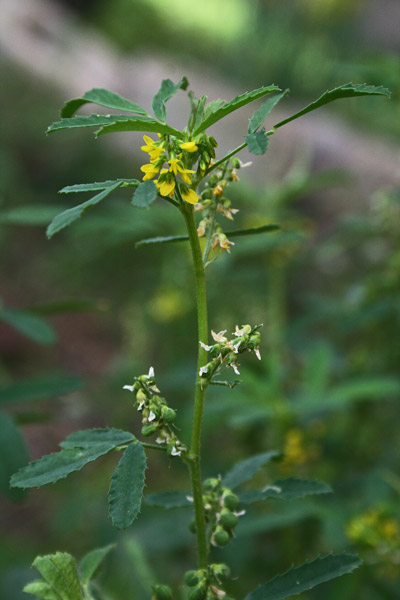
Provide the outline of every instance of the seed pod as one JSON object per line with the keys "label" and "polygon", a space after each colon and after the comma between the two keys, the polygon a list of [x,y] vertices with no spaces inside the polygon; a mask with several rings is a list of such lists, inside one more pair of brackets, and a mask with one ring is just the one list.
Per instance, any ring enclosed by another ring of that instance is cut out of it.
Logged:
{"label": "seed pod", "polygon": [[229,534],[222,526],[218,525],[214,533],[213,538],[216,545],[220,546],[224,546],[228,543],[230,539],[230,535]]}
{"label": "seed pod", "polygon": [[209,136],[208,139],[208,140],[214,148],[219,146],[217,142],[213,136]]}
{"label": "seed pod", "polygon": [[241,165],[241,160],[235,157],[231,159],[231,161],[232,167],[236,169],[240,169]]}
{"label": "seed pod", "polygon": [[225,528],[232,529],[236,526],[238,522],[238,518],[232,511],[225,507],[226,508],[223,508],[221,512],[219,521],[221,525],[223,525]]}
{"label": "seed pod", "polygon": [[212,574],[216,579],[219,583],[221,581],[225,581],[229,578],[231,573],[229,567],[225,564],[211,564],[210,566],[210,570]]}
{"label": "seed pod", "polygon": [[187,572],[186,572],[184,576],[184,580],[187,586],[192,587],[196,586],[205,575],[203,570],[192,570]]}
{"label": "seed pod", "polygon": [[188,596],[189,600],[203,600],[206,598],[207,594],[207,585],[206,581],[202,581],[204,582],[201,582],[192,589]]}
{"label": "seed pod", "polygon": [[237,507],[239,503],[239,499],[237,495],[230,491],[229,491],[223,495],[223,500],[224,506],[231,510],[235,510]]}
{"label": "seed pod", "polygon": [[203,483],[203,487],[204,491],[209,492],[207,491],[212,491],[218,488],[220,484],[220,479],[216,478],[206,478]]}
{"label": "seed pod", "polygon": [[145,437],[149,436],[156,432],[158,428],[158,427],[156,424],[152,423],[146,423],[148,424],[144,424],[141,430],[141,434]]}
{"label": "seed pod", "polygon": [[137,391],[136,398],[138,403],[141,403],[146,401],[147,400],[147,396],[146,395],[142,389],[140,389]]}
{"label": "seed pod", "polygon": [[172,595],[172,591],[170,587],[166,585],[160,585],[158,584],[153,586],[153,596],[154,600],[172,600],[173,596]]}
{"label": "seed pod", "polygon": [[175,421],[176,417],[176,411],[171,408],[167,406],[162,406],[161,409],[161,416],[165,423],[172,423]]}

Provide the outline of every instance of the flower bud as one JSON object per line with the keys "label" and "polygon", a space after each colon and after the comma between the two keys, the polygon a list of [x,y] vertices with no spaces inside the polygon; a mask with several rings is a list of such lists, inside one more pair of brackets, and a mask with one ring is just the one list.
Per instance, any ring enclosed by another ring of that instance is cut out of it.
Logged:
{"label": "flower bud", "polygon": [[241,160],[236,157],[235,157],[231,159],[231,161],[232,167],[236,169],[240,169],[241,165]]}
{"label": "flower bud", "polygon": [[204,199],[212,199],[213,195],[212,189],[208,188],[201,193],[201,198]]}
{"label": "flower bud", "polygon": [[219,146],[217,142],[213,136],[209,136],[208,139],[208,140],[214,148]]}
{"label": "flower bud", "polygon": [[239,499],[237,495],[230,491],[229,491],[223,495],[223,500],[224,506],[231,510],[235,510],[237,507],[239,503]]}
{"label": "flower bud", "polygon": [[151,423],[146,423],[148,424],[144,424],[141,430],[141,434],[145,437],[149,436],[156,432],[158,428],[159,427],[155,424]]}
{"label": "flower bud", "polygon": [[207,478],[203,483],[203,488],[205,492],[207,492],[215,490],[219,487],[220,483],[220,479],[216,478]]}
{"label": "flower bud", "polygon": [[251,335],[248,343],[248,347],[251,349],[253,349],[259,346],[261,339],[261,335],[258,331]]}
{"label": "flower bud", "polygon": [[219,521],[225,528],[232,529],[236,526],[238,522],[238,518],[232,511],[225,507],[224,507],[221,512]]}
{"label": "flower bud", "polygon": [[215,533],[214,531],[213,539],[216,545],[220,546],[224,546],[228,543],[230,539],[230,535],[229,534],[222,526],[218,525],[216,528]]}
{"label": "flower bud", "polygon": [[206,598],[207,594],[207,585],[206,581],[202,581],[192,589],[188,596],[189,600],[203,600]]}
{"label": "flower bud", "polygon": [[217,580],[218,582],[222,581],[226,581],[230,576],[231,572],[228,566],[224,564],[212,564],[211,566],[210,564],[210,569],[213,575]]}
{"label": "flower bud", "polygon": [[153,597],[151,597],[155,600],[172,600],[173,596],[172,597],[172,592],[170,587],[166,585],[157,585],[159,584],[153,586]]}
{"label": "flower bud", "polygon": [[204,570],[191,570],[187,572],[186,572],[184,576],[184,580],[187,586],[192,587],[196,586],[201,580],[205,578],[205,575]]}
{"label": "flower bud", "polygon": [[175,421],[176,417],[176,411],[171,408],[167,406],[162,406],[161,409],[161,417],[165,423],[172,423]]}
{"label": "flower bud", "polygon": [[147,400],[147,396],[146,395],[142,389],[140,389],[137,391],[136,398],[139,404],[140,403],[144,402]]}

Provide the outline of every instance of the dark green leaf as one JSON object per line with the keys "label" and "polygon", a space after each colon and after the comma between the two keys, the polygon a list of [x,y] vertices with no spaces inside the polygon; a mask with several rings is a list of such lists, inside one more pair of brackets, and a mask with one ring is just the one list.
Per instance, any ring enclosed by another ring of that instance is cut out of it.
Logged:
{"label": "dark green leaf", "polygon": [[110,187],[115,184],[120,183],[122,187],[127,186],[137,186],[140,182],[136,179],[118,179],[116,180],[109,180],[101,182],[88,183],[84,184],[79,184],[67,186],[61,189],[58,193],[74,193],[92,191],[97,191],[104,190]]}
{"label": "dark green leaf", "polygon": [[71,473],[80,469],[90,462],[111,451],[115,447],[113,443],[104,442],[103,444],[96,444],[88,448],[68,448],[52,454],[47,455],[38,460],[32,462],[12,476],[10,483],[12,487],[24,488],[39,487],[49,483],[54,483],[60,479],[64,478]]}
{"label": "dark green leaf", "polygon": [[101,548],[95,549],[84,556],[81,561],[80,565],[81,581],[83,585],[87,585],[94,575],[100,565],[110,551],[115,548],[115,544],[111,544]]}
{"label": "dark green leaf", "polygon": [[29,226],[36,226],[47,225],[49,221],[55,217],[59,213],[67,208],[63,205],[32,205],[28,206],[20,206],[5,210],[0,212],[0,224],[8,225]]}
{"label": "dark green leaf", "polygon": [[241,461],[235,464],[233,468],[222,478],[222,485],[227,488],[234,489],[243,483],[251,479],[263,465],[281,456],[281,452],[273,450],[259,454],[247,459]]}
{"label": "dark green leaf", "polygon": [[141,115],[147,115],[147,112],[143,108],[118,94],[103,88],[95,88],[85,93],[82,97],[73,99],[67,102],[61,110],[60,116],[66,118],[71,117],[83,104],[92,103],[109,108],[133,113]]}
{"label": "dark green leaf", "polygon": [[331,493],[332,491],[331,487],[323,482],[311,480],[304,480],[295,478],[279,479],[262,490],[252,490],[240,494],[240,502],[246,504],[264,500],[270,498],[285,500],[290,500],[303,497],[309,495]]}
{"label": "dark green leaf", "polygon": [[267,233],[277,231],[281,229],[279,225],[273,224],[267,224],[257,227],[250,228],[235,230],[227,231],[225,232],[228,237],[237,237],[242,236],[253,235],[263,233]]}
{"label": "dark green leaf", "polygon": [[96,132],[96,137],[105,134],[126,131],[131,131],[154,132],[164,134],[173,135],[179,138],[183,138],[182,132],[170,126],[149,117],[128,118],[110,124],[106,124]]}
{"label": "dark green leaf", "polygon": [[113,475],[109,495],[109,512],[114,526],[118,528],[125,528],[129,527],[138,514],[140,510],[145,481],[146,457],[142,444],[135,442],[126,449]]}
{"label": "dark green leaf", "polygon": [[[215,105],[216,110],[213,110],[200,124],[194,131],[194,136],[205,130],[212,125],[232,112],[251,102],[252,102],[268,94],[275,92],[281,92],[280,88],[273,85],[266,87],[262,87],[256,90],[242,94],[234,98],[232,101],[225,103],[221,106]],[[205,112],[207,111],[208,107],[206,107]]]}
{"label": "dark green leaf", "polygon": [[121,186],[121,182],[119,180],[118,182],[105,189],[94,197],[81,204],[67,210],[56,216],[50,224],[46,233],[49,239],[56,233],[68,226],[79,218],[80,218],[83,213],[90,208],[96,205],[111,193]]}
{"label": "dark green leaf", "polygon": [[64,129],[73,129],[77,128],[106,126],[121,120],[123,121],[131,119],[129,115],[101,115],[93,114],[88,116],[81,115],[70,118],[64,118],[59,121],[52,123],[47,129],[46,133],[50,133],[56,131]]}
{"label": "dark green leaf", "polygon": [[60,600],[60,596],[57,594],[47,582],[41,579],[38,579],[31,582],[24,586],[23,592],[31,594],[42,600]]}
{"label": "dark green leaf", "polygon": [[118,429],[110,428],[98,428],[96,429],[80,430],[69,435],[60,445],[63,449],[76,448],[83,448],[88,449],[104,445],[105,443],[110,445],[112,450],[113,449],[121,445],[129,443],[135,440],[133,434]]}
{"label": "dark green leaf", "polygon": [[20,402],[28,402],[36,400],[48,398],[68,393],[82,387],[84,382],[78,378],[62,376],[51,376],[47,377],[32,379],[9,384],[0,388],[0,404]]}
{"label": "dark green leaf", "polygon": [[152,202],[156,199],[158,193],[156,185],[153,181],[144,181],[138,185],[132,199],[132,204],[137,207],[144,208],[149,207]]}
{"label": "dark green leaf", "polygon": [[252,116],[249,121],[248,132],[250,134],[255,133],[257,130],[263,123],[266,118],[279,101],[286,95],[288,94],[289,90],[287,89],[279,94],[267,99],[261,106]]}
{"label": "dark green leaf", "polygon": [[391,93],[389,90],[381,86],[377,87],[372,85],[349,83],[327,91],[316,100],[297,113],[288,118],[281,121],[274,126],[274,130],[304,115],[337,99],[361,96],[382,95],[390,97]]}
{"label": "dark green leaf", "polygon": [[145,496],[145,501],[147,505],[161,507],[166,509],[184,507],[193,507],[193,500],[190,493],[180,492],[166,492],[162,493],[155,493]]}
{"label": "dark green leaf", "polygon": [[188,235],[178,235],[176,236],[163,236],[165,237],[160,236],[141,240],[135,243],[135,247],[138,247],[146,245],[167,243],[184,241],[188,241]]}
{"label": "dark green leaf", "polygon": [[165,122],[166,114],[166,108],[165,103],[180,89],[186,90],[188,86],[188,81],[186,77],[182,77],[182,78],[176,85],[170,79],[166,79],[162,81],[161,86],[159,90],[153,98],[152,103],[153,112],[157,118],[161,121]]}
{"label": "dark green leaf", "polygon": [[34,560],[33,565],[39,572],[52,589],[61,600],[82,600],[82,593],[75,560],[70,554],[58,552],[51,555],[39,556]]}
{"label": "dark green leaf", "polygon": [[285,573],[276,577],[265,584],[258,586],[256,589],[246,596],[245,600],[282,600],[290,596],[297,595],[320,584],[347,573],[350,573],[361,565],[361,561],[358,556],[345,553],[317,558],[312,562],[306,563],[296,568],[292,568]]}
{"label": "dark green leaf", "polygon": [[24,440],[15,424],[14,420],[9,415],[0,410],[0,491],[11,498],[17,498],[21,493],[14,490],[10,490],[9,481],[13,473],[28,463],[28,455]]}
{"label": "dark green leaf", "polygon": [[249,135],[245,137],[248,147],[249,152],[255,155],[261,155],[265,153],[268,147],[269,139],[264,128],[261,130],[256,132]]}
{"label": "dark green leaf", "polygon": [[44,319],[24,310],[12,309],[6,309],[1,311],[0,312],[0,319],[17,330],[30,339],[38,343],[45,345],[51,345],[55,343],[56,337],[54,330],[52,328]]}

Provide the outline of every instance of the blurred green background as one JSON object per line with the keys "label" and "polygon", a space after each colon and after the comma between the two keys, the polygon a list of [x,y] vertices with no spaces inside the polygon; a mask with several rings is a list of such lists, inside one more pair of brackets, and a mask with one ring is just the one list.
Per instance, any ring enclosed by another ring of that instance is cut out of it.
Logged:
{"label": "blurred green background", "polygon": [[[36,555],[63,549],[79,557],[96,546],[119,541],[100,578],[108,597],[117,600],[149,598],[149,585],[155,578],[177,586],[185,570],[194,566],[193,540],[187,526],[191,514],[146,507],[129,532],[117,533],[108,521],[106,494],[115,459],[111,456],[53,486],[23,494],[8,491],[8,475],[30,460],[55,450],[64,437],[75,429],[108,425],[139,432],[137,416],[122,386],[154,365],[161,390],[178,410],[182,436],[187,438],[196,355],[194,294],[188,247],[181,245],[135,248],[135,241],[147,236],[183,233],[183,225],[169,206],[155,204],[150,211],[133,208],[126,190],[84,216],[77,225],[46,242],[44,229],[53,216],[76,199],[55,194],[64,185],[139,175],[141,137],[135,134],[96,141],[86,132],[43,135],[65,101],[93,87],[109,87],[147,107],[162,78],[187,75],[196,93],[225,98],[271,82],[292,91],[282,110],[285,116],[326,90],[351,80],[390,87],[393,99],[348,99],[300,121],[246,170],[230,197],[239,210],[234,228],[279,222],[282,232],[254,238],[238,238],[230,256],[221,256],[209,270],[210,326],[217,331],[245,323],[264,323],[261,364],[243,359],[242,384],[233,390],[210,389],[205,418],[204,475],[223,473],[236,460],[271,448],[281,449],[286,457],[259,475],[261,485],[283,475],[326,480],[335,490],[332,496],[283,504],[273,500],[252,506],[238,528],[237,538],[225,551],[215,550],[215,562],[228,561],[236,578],[231,593],[239,599],[263,581],[315,555],[345,549],[358,552],[367,566],[302,598],[398,599],[400,552],[399,338],[400,230],[399,162],[400,116],[399,3],[394,0],[208,0],[203,2],[144,0],[45,2],[3,0],[0,36],[3,85],[0,94],[2,118],[0,189],[0,259],[2,304],[0,308],[0,483],[1,495],[0,598],[20,600],[23,584],[35,576],[29,566]],[[187,490],[187,475],[182,466],[151,454],[146,491]],[[247,130],[247,112],[216,130],[226,150],[240,143]],[[182,95],[168,109],[178,124],[187,109]]]}

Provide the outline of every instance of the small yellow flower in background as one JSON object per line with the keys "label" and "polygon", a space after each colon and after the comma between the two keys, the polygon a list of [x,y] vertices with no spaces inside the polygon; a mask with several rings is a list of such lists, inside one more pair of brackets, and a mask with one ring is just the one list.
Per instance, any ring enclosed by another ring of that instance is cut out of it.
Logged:
{"label": "small yellow flower in background", "polygon": [[182,143],[180,144],[180,148],[183,150],[191,153],[197,151],[198,147],[194,141],[190,141],[188,142]]}
{"label": "small yellow flower in background", "polygon": [[182,192],[182,198],[187,202],[191,204],[196,204],[199,199],[196,192],[192,189],[190,189],[186,192]]}

